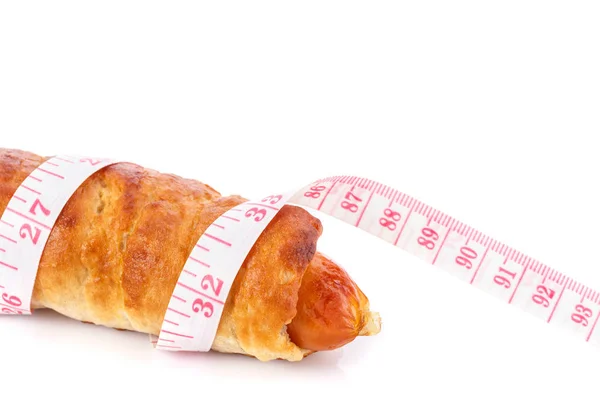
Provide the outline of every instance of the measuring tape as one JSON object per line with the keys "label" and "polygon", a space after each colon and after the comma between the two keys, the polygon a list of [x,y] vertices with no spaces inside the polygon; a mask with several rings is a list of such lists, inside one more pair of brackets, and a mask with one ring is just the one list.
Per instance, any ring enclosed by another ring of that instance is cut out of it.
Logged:
{"label": "measuring tape", "polygon": [[38,267],[46,244],[55,223],[67,202],[86,179],[99,170],[115,162],[110,160],[68,156],[57,156],[46,161],[32,172],[20,185],[9,202],[0,219],[0,290],[2,294],[0,302],[0,313],[6,314],[32,315],[31,300]]}
{"label": "measuring tape", "polygon": [[600,343],[600,332],[595,330],[600,316],[600,292],[593,290],[538,261],[427,205],[393,188],[371,180],[350,176],[338,176],[318,180],[292,193],[267,195],[263,200],[246,202],[227,212],[213,223],[200,238],[184,267],[172,297],[158,338],[151,336],[155,346],[164,350],[181,351],[208,351],[214,338],[225,299],[239,268],[260,234],[285,203],[289,203],[307,207],[324,213],[365,231],[445,271],[509,304],[518,306],[530,314],[552,324],[566,328],[579,337],[596,345]]}
{"label": "measuring tape", "polygon": [[[242,203],[219,217],[203,232],[184,265],[165,314],[159,336],[150,336],[156,349],[172,351],[209,351],[214,340],[227,296],[241,265],[260,235],[285,204],[294,204],[317,210],[373,235],[431,264],[509,304],[514,305],[552,325],[560,326],[588,342],[599,345],[600,333],[596,329],[600,315],[600,293],[459,221],[393,188],[371,180],[350,176],[337,176],[318,180],[296,191],[271,194],[259,200]],[[115,161],[63,156],[52,158],[34,171],[17,190],[0,220],[0,282],[2,314],[29,314],[32,290],[39,261],[50,232],[61,210],[75,191],[90,175]]]}

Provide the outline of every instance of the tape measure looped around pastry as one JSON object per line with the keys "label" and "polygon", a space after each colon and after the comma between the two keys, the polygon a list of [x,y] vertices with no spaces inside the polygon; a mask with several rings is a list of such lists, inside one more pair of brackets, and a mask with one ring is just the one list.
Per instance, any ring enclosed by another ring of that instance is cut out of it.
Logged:
{"label": "tape measure looped around pastry", "polygon": [[600,329],[596,329],[600,315],[600,293],[568,277],[544,264],[421,202],[393,188],[371,180],[352,176],[336,176],[318,180],[292,193],[270,195],[259,201],[249,201],[229,211],[212,224],[200,238],[182,273],[170,303],[159,338],[150,336],[157,348],[174,351],[209,351],[214,338],[225,299],[240,266],[260,234],[285,203],[308,207],[339,219],[356,228],[361,229],[437,267],[509,304],[517,306],[531,315],[570,331],[581,338],[596,345],[600,344]]}
{"label": "tape measure looped around pastry", "polygon": [[41,257],[55,223],[68,201],[85,180],[101,169],[118,161],[112,160],[61,155],[50,158],[30,173],[17,189],[8,204],[0,220],[0,314],[25,315],[32,315],[31,302],[34,285]]}
{"label": "tape measure looped around pastry", "polygon": [[[159,338],[152,337],[156,348],[174,351],[208,351],[213,343],[228,294],[241,265],[258,238],[285,204],[294,204],[317,210],[365,231],[447,272],[465,282],[552,325],[560,326],[582,339],[596,345],[600,344],[600,331],[597,327],[600,316],[600,292],[570,278],[540,262],[425,204],[393,188],[367,179],[350,176],[337,176],[318,180],[296,191],[269,195],[259,200],[242,203],[221,215],[203,233],[188,258],[179,277],[163,320]],[[0,220],[0,314],[15,315],[28,315],[32,313],[31,299],[38,267],[51,231],[64,207],[77,190],[92,174],[118,161],[67,156],[51,157],[28,175],[12,196]]]}

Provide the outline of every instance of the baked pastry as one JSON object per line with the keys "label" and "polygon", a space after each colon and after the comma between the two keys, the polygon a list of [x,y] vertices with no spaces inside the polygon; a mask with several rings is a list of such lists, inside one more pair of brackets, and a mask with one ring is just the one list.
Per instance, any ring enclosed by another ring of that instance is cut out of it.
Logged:
{"label": "baked pastry", "polygon": [[[113,328],[153,334],[158,336],[171,295],[187,258],[203,231],[223,213],[247,200],[239,196],[223,196],[210,186],[197,181],[155,171],[130,163],[118,163],[98,171],[83,183],[67,203],[51,232],[41,259],[33,291],[32,305],[34,309],[48,308],[73,319]],[[342,268],[315,250],[323,228],[319,220],[300,207],[285,205],[258,239],[238,272],[227,299],[212,350],[252,356],[262,361],[277,359],[297,361],[314,352],[338,348],[361,336],[374,335],[380,331],[379,314],[370,311],[368,299]],[[0,149],[0,213],[2,213],[21,182],[47,158],[20,150]]]}

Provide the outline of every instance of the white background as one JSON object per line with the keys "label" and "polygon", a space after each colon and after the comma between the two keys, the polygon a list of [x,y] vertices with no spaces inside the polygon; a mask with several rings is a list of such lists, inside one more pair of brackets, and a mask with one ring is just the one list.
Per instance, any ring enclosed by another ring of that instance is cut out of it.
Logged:
{"label": "white background", "polygon": [[[600,127],[600,9],[595,1],[505,1],[333,2],[321,1],[294,2],[126,2],[3,2],[0,6],[0,146],[28,150],[41,154],[72,153],[123,158],[147,167],[202,180],[226,194],[239,193],[251,198],[278,189],[291,189],[330,174],[358,174],[390,184],[486,232],[600,290],[600,272],[597,251],[600,238],[597,138]],[[336,352],[319,354],[296,364],[281,362],[262,363],[246,357],[211,354],[168,354],[152,350],[145,336],[83,324],[43,311],[32,317],[0,319],[0,397],[17,400],[19,391],[37,396],[57,394],[65,398],[144,398],[155,395],[185,398],[234,398],[256,394],[262,398],[317,398],[321,396],[375,398],[548,399],[598,396],[599,351],[387,245],[325,218],[325,233],[319,245],[347,268],[385,320],[381,335],[361,339]]]}

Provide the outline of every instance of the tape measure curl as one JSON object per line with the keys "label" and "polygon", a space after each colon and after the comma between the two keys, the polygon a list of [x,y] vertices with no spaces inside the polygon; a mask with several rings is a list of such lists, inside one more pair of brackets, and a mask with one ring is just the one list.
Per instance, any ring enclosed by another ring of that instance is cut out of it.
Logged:
{"label": "tape measure curl", "polygon": [[580,283],[438,210],[393,188],[368,179],[351,176],[336,176],[318,180],[294,192],[266,196],[262,200],[246,202],[227,212],[213,223],[200,238],[188,260],[177,284],[158,338],[151,336],[156,347],[174,351],[208,351],[215,336],[224,303],[234,278],[244,259],[261,233],[285,203],[308,207],[339,219],[356,228],[361,229],[437,267],[509,304],[518,306],[530,314],[551,324],[560,326],[589,342],[600,344],[600,330],[596,330],[600,314],[600,293]]}
{"label": "tape measure curl", "polygon": [[[600,293],[457,220],[393,188],[371,180],[350,176],[337,176],[317,180],[296,191],[271,194],[259,200],[245,202],[221,215],[201,236],[185,263],[165,313],[159,337],[150,337],[156,348],[173,351],[207,351],[211,348],[229,291],[240,267],[259,236],[285,204],[294,204],[317,210],[365,231],[439,268],[509,304],[516,305],[532,315],[554,325],[558,325],[589,342],[600,345],[600,334],[596,328],[600,317]],[[0,314],[31,315],[31,297],[40,260],[51,231],[64,206],[80,185],[95,172],[119,161],[67,156],[52,157],[33,171],[16,190],[0,220]]]}

